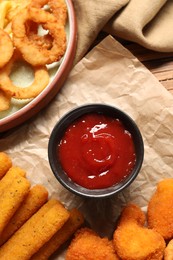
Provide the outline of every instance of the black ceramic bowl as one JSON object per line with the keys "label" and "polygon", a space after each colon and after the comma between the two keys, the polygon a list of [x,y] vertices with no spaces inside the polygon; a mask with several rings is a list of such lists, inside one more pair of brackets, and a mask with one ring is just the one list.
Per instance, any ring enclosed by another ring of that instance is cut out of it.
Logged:
{"label": "black ceramic bowl", "polygon": [[[58,181],[66,188],[70,191],[78,195],[86,197],[95,198],[101,198],[110,196],[115,194],[121,191],[132,183],[137,176],[141,168],[143,160],[144,153],[144,149],[143,140],[140,132],[138,127],[134,121],[125,113],[119,109],[115,107],[109,105],[103,104],[88,104],[76,108],[72,110],[63,116],[55,126],[50,136],[48,147],[48,156],[50,165],[53,172]],[[126,129],[130,132],[132,137],[135,149],[136,157],[136,162],[134,167],[131,173],[124,179],[120,182],[114,185],[107,188],[99,189],[88,189],[81,186],[73,182],[67,175],[62,168],[60,160],[57,155],[58,145],[64,134],[68,126],[72,124],[75,120],[86,114],[94,112],[99,113],[119,119],[123,124]]]}

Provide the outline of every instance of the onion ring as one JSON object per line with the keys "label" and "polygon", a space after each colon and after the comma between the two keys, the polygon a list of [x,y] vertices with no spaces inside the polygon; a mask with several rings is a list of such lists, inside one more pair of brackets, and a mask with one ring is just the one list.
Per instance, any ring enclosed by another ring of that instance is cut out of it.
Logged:
{"label": "onion ring", "polygon": [[46,66],[43,66],[33,67],[34,71],[34,80],[32,84],[26,87],[22,87],[16,86],[13,83],[10,78],[10,75],[14,62],[18,60],[22,60],[22,58],[20,54],[16,51],[15,51],[13,56],[9,62],[0,72],[0,89],[4,91],[9,95],[15,98],[20,99],[29,99],[38,96],[41,92],[47,85],[49,82],[49,75]]}
{"label": "onion ring", "polygon": [[33,41],[39,46],[43,48],[50,49],[52,48],[52,39],[51,35],[47,34],[42,36],[38,35],[38,24],[33,22],[34,21],[29,21],[26,25],[26,33],[29,39],[29,40]]}
{"label": "onion ring", "polygon": [[58,23],[63,25],[65,26],[67,18],[67,7],[64,1],[65,0],[40,0],[34,1],[32,0],[30,4],[31,7],[41,8],[47,5],[50,7],[50,12],[51,10],[53,14],[56,18]]}
{"label": "onion ring", "polygon": [[67,7],[64,1],[65,0],[60,0],[56,1],[52,0],[49,0],[48,4],[49,6],[52,11],[52,12],[56,18],[58,22],[59,23],[60,23],[65,26],[67,19]]}
{"label": "onion ring", "polygon": [[10,37],[6,32],[1,29],[0,30],[0,68],[1,68],[6,64],[7,64],[11,57],[12,57],[13,53],[14,50],[12,41]]}
{"label": "onion ring", "polygon": [[0,111],[4,111],[9,109],[10,106],[11,96],[10,96],[2,90],[0,88]]}
{"label": "onion ring", "polygon": [[[66,35],[65,31],[64,26],[58,24],[56,18],[50,13],[40,9],[31,7],[25,9],[18,15],[13,19],[12,23],[13,41],[16,48],[21,52],[23,57],[26,61],[34,66],[49,64],[60,60],[64,54],[66,49]],[[41,48],[37,44],[30,40],[26,34],[26,28],[25,24],[30,20],[38,24],[41,24],[44,29],[48,30],[53,39],[52,47],[49,51],[45,48]]]}
{"label": "onion ring", "polygon": [[41,47],[39,48],[47,48],[45,49],[50,50],[52,47],[52,39],[51,35],[47,34],[49,35],[40,36],[36,34],[32,33],[31,32],[28,36],[29,40],[33,41],[39,46]]}

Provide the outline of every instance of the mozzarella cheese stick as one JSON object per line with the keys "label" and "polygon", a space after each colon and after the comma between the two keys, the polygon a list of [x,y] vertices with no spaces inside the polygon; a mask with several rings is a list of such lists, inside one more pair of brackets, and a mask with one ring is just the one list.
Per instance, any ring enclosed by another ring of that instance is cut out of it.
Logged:
{"label": "mozzarella cheese stick", "polygon": [[0,197],[1,195],[5,190],[6,192],[6,190],[8,186],[13,184],[14,179],[20,176],[25,177],[25,173],[26,174],[24,170],[19,167],[13,167],[15,166],[11,167],[5,175],[0,181]]}
{"label": "mozzarella cheese stick", "polygon": [[11,259],[16,260],[23,260],[30,259],[32,255],[38,251],[58,230],[62,227],[69,217],[69,212],[65,208],[59,201],[55,200],[49,200],[46,204],[41,207],[23,226],[15,232],[13,236],[3,245],[0,248],[0,259],[7,260]]}
{"label": "mozzarella cheese stick", "polygon": [[37,212],[40,207],[47,202],[48,198],[48,193],[45,187],[41,185],[34,185],[30,190],[26,198],[22,204],[18,209],[5,228],[2,233],[0,237],[0,246],[8,240],[24,223],[36,212]]}
{"label": "mozzarella cheese stick", "polygon": [[70,238],[79,227],[81,227],[84,222],[84,218],[81,212],[80,212],[75,208],[71,210],[69,219],[68,220],[58,232],[41,248],[40,249],[36,254],[31,257],[31,260],[45,260],[49,258],[58,248]]}
{"label": "mozzarella cheese stick", "polygon": [[12,185],[7,186],[6,190],[0,195],[0,234],[1,234],[3,230],[10,220],[16,211],[24,200],[28,193],[30,188],[30,182],[25,178],[21,176],[17,176],[13,181]]}
{"label": "mozzarella cheese stick", "polygon": [[12,166],[12,162],[10,158],[6,153],[2,152],[0,152],[0,180]]}

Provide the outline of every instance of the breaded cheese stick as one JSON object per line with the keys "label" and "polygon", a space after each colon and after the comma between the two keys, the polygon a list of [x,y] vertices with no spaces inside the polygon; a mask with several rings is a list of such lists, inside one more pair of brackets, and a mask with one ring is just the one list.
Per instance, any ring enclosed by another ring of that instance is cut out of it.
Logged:
{"label": "breaded cheese stick", "polygon": [[0,180],[12,166],[12,162],[10,158],[6,153],[2,152],[0,152]]}
{"label": "breaded cheese stick", "polygon": [[30,182],[25,178],[21,176],[17,176],[13,181],[12,185],[10,184],[5,191],[1,194],[0,199],[0,234],[1,234],[3,230],[8,223],[11,218],[19,207],[27,195],[29,191],[30,187]]}
{"label": "breaded cheese stick", "polygon": [[36,212],[37,212],[40,207],[47,202],[48,198],[48,192],[44,186],[40,185],[34,185],[30,190],[26,198],[22,204],[18,209],[9,222],[3,231],[0,237],[0,246],[8,240],[24,223]]}
{"label": "breaded cheese stick", "polygon": [[84,218],[81,212],[80,212],[75,208],[71,210],[69,219],[68,220],[58,232],[34,255],[32,256],[30,260],[45,260],[49,258],[58,248],[70,238],[77,229],[81,227],[84,222]]}
{"label": "breaded cheese stick", "polygon": [[25,177],[26,174],[24,170],[19,167],[16,167],[14,166],[10,168],[5,175],[0,181],[0,197],[2,193],[6,190],[8,185],[12,184],[15,178],[19,176]]}
{"label": "breaded cheese stick", "polygon": [[7,260],[11,259],[16,260],[23,260],[30,259],[32,255],[38,251],[54,234],[58,231],[69,218],[69,212],[65,208],[59,201],[55,200],[49,200],[46,204],[41,207],[23,226],[15,232],[13,236],[0,248],[0,259]]}

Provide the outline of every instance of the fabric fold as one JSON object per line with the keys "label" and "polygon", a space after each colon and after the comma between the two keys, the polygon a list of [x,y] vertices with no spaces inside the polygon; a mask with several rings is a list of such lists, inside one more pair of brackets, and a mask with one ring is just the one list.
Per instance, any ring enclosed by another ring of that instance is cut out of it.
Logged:
{"label": "fabric fold", "polygon": [[90,0],[86,1],[80,0],[73,1],[77,22],[77,29],[78,33],[77,35],[78,39],[76,56],[75,63],[81,59],[87,52],[99,33],[110,19],[116,13],[130,1],[128,0],[111,0],[107,1],[103,0]]}
{"label": "fabric fold", "polygon": [[86,54],[101,31],[105,31],[106,33],[110,34],[116,38],[120,38],[134,42],[135,42],[149,49],[162,52],[173,52],[173,18],[172,20],[173,12],[173,0],[152,0],[154,1],[146,0],[110,0],[106,1],[102,0],[91,0],[87,1],[77,0],[73,0],[77,20],[78,34],[78,40],[76,58],[75,63],[81,59]]}
{"label": "fabric fold", "polygon": [[118,37],[138,43],[142,45],[147,48],[157,51],[165,52],[169,52],[173,51],[173,21],[172,17],[173,13],[173,1],[159,0],[155,0],[151,2],[150,0],[141,1],[137,0],[131,0],[127,6],[120,13],[115,15],[107,24],[104,29],[106,31],[114,36],[118,36]]}

